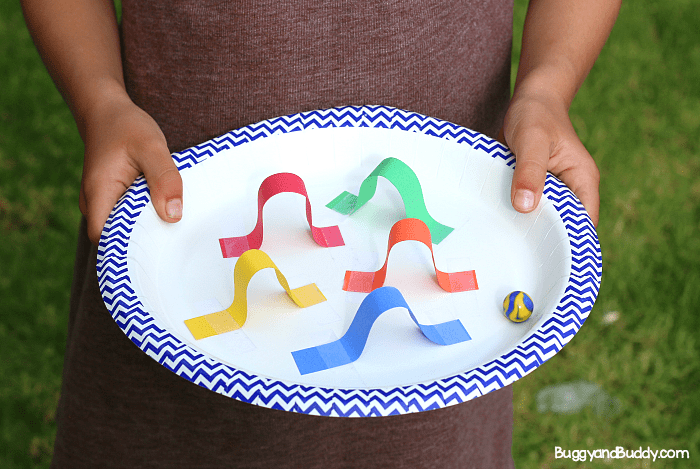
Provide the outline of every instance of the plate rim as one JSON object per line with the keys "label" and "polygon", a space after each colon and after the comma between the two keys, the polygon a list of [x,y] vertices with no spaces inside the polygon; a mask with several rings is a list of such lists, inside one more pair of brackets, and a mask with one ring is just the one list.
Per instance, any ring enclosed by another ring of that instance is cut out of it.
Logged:
{"label": "plate rim", "polygon": [[[161,365],[188,381],[240,401],[275,409],[315,415],[346,417],[389,416],[437,409],[465,402],[506,386],[530,373],[560,351],[580,329],[590,313],[599,291],[602,277],[602,255],[595,227],[579,200],[560,180],[548,173],[543,196],[549,199],[564,225],[571,251],[571,271],[564,292],[550,318],[505,353],[484,364],[450,377],[397,387],[357,389],[328,388],[294,383],[255,375],[218,362],[193,348],[159,326],[137,297],[129,276],[126,257],[131,231],[136,220],[150,200],[150,193],[144,177],[140,176],[121,197],[110,214],[100,237],[97,255],[97,275],[102,298],[113,319],[132,342]],[[225,150],[276,134],[331,127],[366,127],[396,129],[432,136],[467,145],[492,157],[502,159],[508,167],[515,167],[515,157],[506,146],[480,133],[443,120],[388,106],[349,106],[303,112],[269,119],[237,129],[172,155],[179,171],[185,171]]]}

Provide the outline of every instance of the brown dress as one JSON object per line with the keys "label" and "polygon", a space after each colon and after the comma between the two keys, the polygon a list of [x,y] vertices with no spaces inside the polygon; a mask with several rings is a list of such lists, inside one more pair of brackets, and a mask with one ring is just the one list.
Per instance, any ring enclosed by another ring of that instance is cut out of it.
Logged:
{"label": "brown dress", "polygon": [[[410,0],[332,1],[328,0],[188,1],[123,0],[122,28],[124,68],[128,90],[134,101],[152,115],[162,128],[172,151],[178,151],[244,125],[280,115],[344,105],[382,104],[430,115],[496,136],[508,102],[512,29],[512,0]],[[359,418],[316,417],[262,408],[230,399],[190,383],[159,365],[130,342],[108,313],[100,296],[96,275],[96,248],[89,243],[83,222],[77,252],[63,380],[53,464],[54,468],[437,468],[511,468],[512,394],[510,386],[466,403],[439,410],[393,417]]]}

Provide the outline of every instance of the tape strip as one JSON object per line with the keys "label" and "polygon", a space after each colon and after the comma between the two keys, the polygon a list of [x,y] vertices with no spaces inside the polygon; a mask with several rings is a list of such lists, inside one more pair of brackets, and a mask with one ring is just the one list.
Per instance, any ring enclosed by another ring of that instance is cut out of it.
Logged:
{"label": "tape strip", "polygon": [[337,225],[326,227],[314,227],[312,221],[311,204],[303,180],[298,176],[291,173],[278,173],[268,177],[261,183],[258,193],[258,217],[256,226],[251,233],[245,236],[224,238],[219,239],[222,252],[224,258],[237,257],[249,249],[258,249],[262,246],[263,238],[263,209],[266,202],[278,193],[289,192],[300,194],[306,198],[306,217],[311,230],[314,241],[322,247],[334,247],[344,245],[343,238]]}
{"label": "tape strip", "polygon": [[431,232],[423,221],[413,218],[406,218],[399,221],[393,225],[390,231],[388,243],[387,257],[382,268],[375,272],[346,271],[344,281],[343,290],[354,292],[370,292],[383,286],[386,277],[389,255],[393,246],[403,241],[411,240],[418,241],[424,244],[430,249],[438,284],[443,290],[450,292],[459,292],[477,290],[478,286],[475,270],[451,273],[442,272],[436,268],[431,239]]}
{"label": "tape strip", "polygon": [[373,324],[381,314],[393,308],[402,307],[407,309],[411,318],[419,328],[426,338],[439,345],[449,345],[472,340],[460,320],[455,320],[433,325],[423,325],[419,323],[398,289],[388,286],[377,289],[368,295],[358,309],[349,328],[341,338],[333,342],[292,352],[292,354],[300,374],[304,375],[348,364],[357,360],[363,351]]}
{"label": "tape strip", "polygon": [[325,206],[342,214],[349,215],[359,209],[375,195],[377,184],[377,178],[381,176],[388,180],[398,191],[403,201],[407,218],[416,218],[421,220],[429,227],[433,242],[438,244],[453,231],[453,229],[434,220],[427,210],[421,186],[418,178],[411,168],[399,159],[390,157],[385,159],[365,178],[361,184],[358,197],[346,191],[342,193]]}
{"label": "tape strip", "polygon": [[288,295],[298,307],[305,308],[327,300],[315,284],[311,284],[294,289],[290,289],[287,280],[267,254],[257,249],[252,249],[242,253],[236,263],[234,270],[234,299],[232,304],[225,310],[189,319],[184,321],[190,331],[196,340],[231,331],[241,328],[247,319],[247,288],[250,281],[257,272],[266,268],[274,268],[277,279]]}

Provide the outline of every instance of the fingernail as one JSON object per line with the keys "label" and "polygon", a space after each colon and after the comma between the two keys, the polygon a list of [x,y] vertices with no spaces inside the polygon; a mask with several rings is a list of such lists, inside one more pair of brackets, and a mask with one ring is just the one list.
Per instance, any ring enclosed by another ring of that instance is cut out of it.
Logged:
{"label": "fingernail", "polygon": [[527,212],[531,211],[534,208],[535,196],[533,192],[528,190],[520,189],[516,191],[514,199],[514,205],[516,209]]}
{"label": "fingernail", "polygon": [[182,218],[182,199],[170,199],[166,204],[166,214],[169,218],[174,219],[178,219]]}

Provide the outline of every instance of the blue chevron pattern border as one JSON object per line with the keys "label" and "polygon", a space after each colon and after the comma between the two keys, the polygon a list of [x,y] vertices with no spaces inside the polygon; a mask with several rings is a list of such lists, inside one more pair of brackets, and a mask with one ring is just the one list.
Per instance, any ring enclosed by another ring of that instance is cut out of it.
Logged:
{"label": "blue chevron pattern border", "polygon": [[[129,338],[146,353],[163,366],[198,385],[241,401],[270,408],[316,415],[353,417],[384,416],[432,410],[464,402],[505,386],[528,374],[558,352],[579,330],[591,311],[599,290],[602,276],[602,258],[598,239],[591,221],[580,202],[562,182],[548,174],[544,192],[562,219],[570,241],[572,269],[565,292],[551,318],[514,348],[496,359],[470,371],[437,381],[389,389],[330,389],[286,383],[252,375],[212,360],[158,326],[136,296],[127,271],[126,253],[133,224],[151,198],[144,177],[138,178],[120,199],[105,225],[98,248],[97,273],[103,298],[114,319]],[[275,134],[330,127],[370,127],[396,129],[420,133],[467,144],[505,162],[510,168],[515,165],[515,157],[505,146],[481,134],[441,120],[393,108],[380,106],[338,108],[301,113],[268,120],[233,131],[202,144],[172,155],[180,171],[194,166],[224,150]]]}

